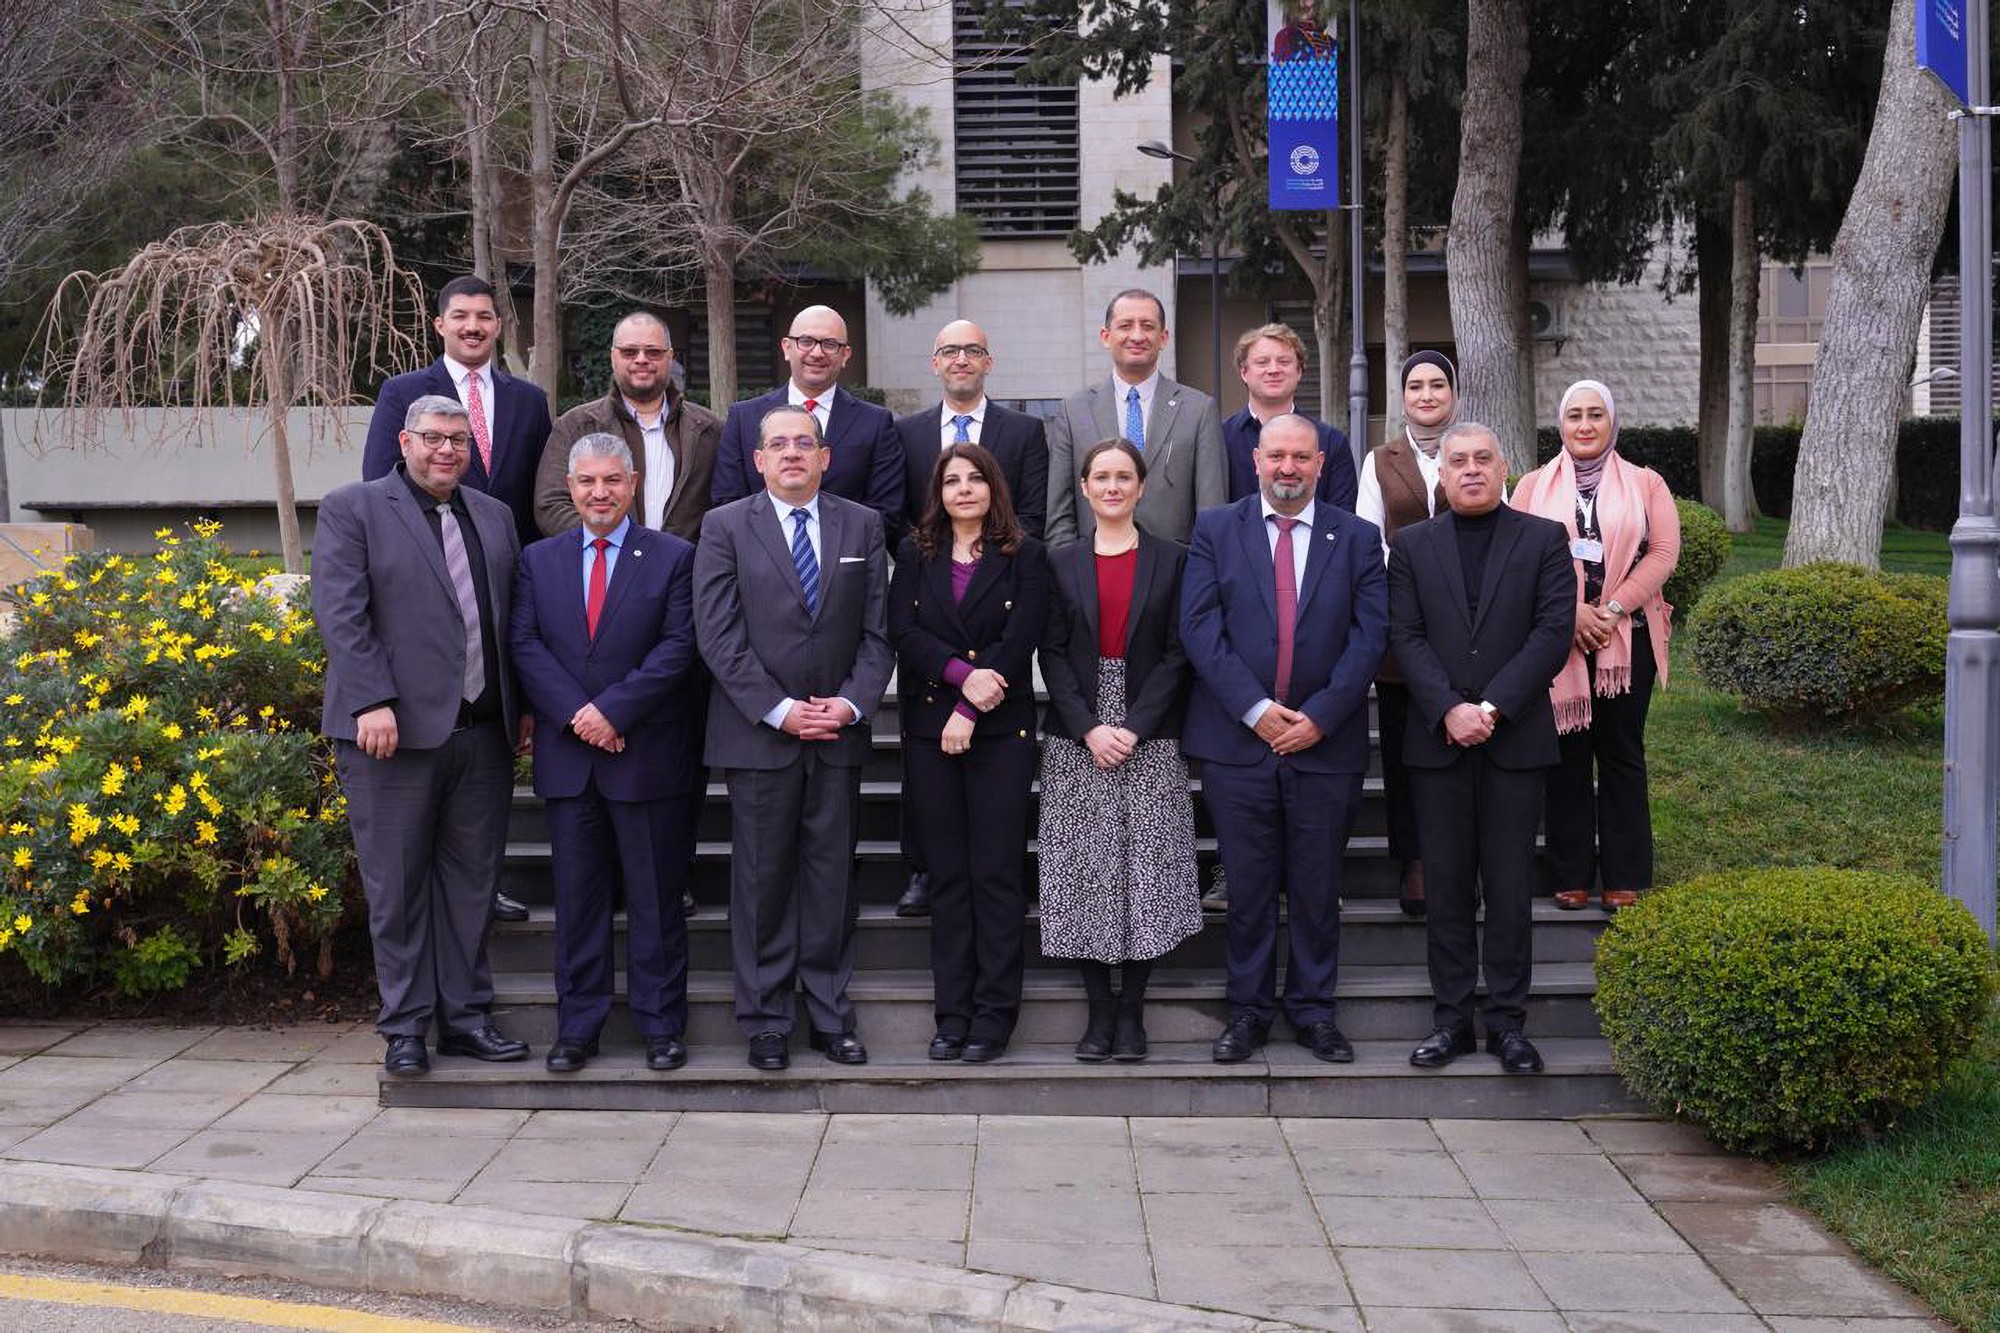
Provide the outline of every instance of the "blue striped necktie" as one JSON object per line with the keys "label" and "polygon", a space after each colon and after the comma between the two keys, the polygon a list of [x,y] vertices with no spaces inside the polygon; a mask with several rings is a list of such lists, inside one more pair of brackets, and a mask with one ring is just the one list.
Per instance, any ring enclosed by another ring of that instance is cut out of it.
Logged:
{"label": "blue striped necktie", "polygon": [[791,553],[808,612],[816,614],[819,597],[819,564],[808,536],[807,525],[810,515],[804,508],[795,508],[791,515],[795,526],[791,546]]}
{"label": "blue striped necktie", "polygon": [[951,423],[954,427],[953,443],[970,443],[969,426],[972,420],[971,416],[963,414],[958,414],[951,417]]}
{"label": "blue striped necktie", "polygon": [[1143,452],[1145,442],[1143,420],[1138,387],[1130,387],[1127,392],[1124,425],[1124,437]]}

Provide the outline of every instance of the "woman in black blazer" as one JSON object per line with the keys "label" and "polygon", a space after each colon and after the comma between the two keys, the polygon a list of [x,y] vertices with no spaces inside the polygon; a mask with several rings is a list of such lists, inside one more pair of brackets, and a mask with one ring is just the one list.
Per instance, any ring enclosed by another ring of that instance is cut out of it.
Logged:
{"label": "woman in black blazer", "polygon": [[[1091,537],[1050,554],[1053,594],[1040,654],[1048,694],[1039,840],[1041,948],[1045,956],[1077,958],[1089,1001],[1088,1025],[1074,1052],[1081,1061],[1140,1061],[1148,1054],[1142,1007],[1152,961],[1201,929],[1193,815],[1186,768],[1177,745],[1189,671],[1178,633],[1185,548],[1142,531],[1133,518],[1146,475],[1143,455],[1124,440],[1105,440],[1084,454],[1079,485],[1097,523]],[[1114,999],[1110,975],[1120,964],[1120,991]]]}
{"label": "woman in black blazer", "polygon": [[1021,531],[996,459],[977,444],[955,444],[943,450],[933,468],[922,518],[901,546],[890,590],[889,630],[897,654],[904,777],[904,819],[929,870],[936,1030],[928,1055],[935,1060],[990,1061],[1004,1052],[1019,1014],[1024,958],[1026,837],[1036,754],[1032,659],[1046,616],[1049,574],[1042,546]]}

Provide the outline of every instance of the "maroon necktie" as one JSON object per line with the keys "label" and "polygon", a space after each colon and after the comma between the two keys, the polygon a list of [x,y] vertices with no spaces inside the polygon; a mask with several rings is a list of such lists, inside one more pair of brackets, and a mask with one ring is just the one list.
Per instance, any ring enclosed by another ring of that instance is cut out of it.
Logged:
{"label": "maroon necktie", "polygon": [[1299,520],[1273,514],[1270,519],[1277,525],[1278,537],[1274,552],[1274,572],[1277,615],[1277,654],[1274,687],[1275,699],[1282,704],[1287,700],[1294,654],[1297,583],[1294,571],[1293,545],[1289,533]]}
{"label": "maroon necktie", "polygon": [[598,538],[589,543],[595,549],[595,558],[591,567],[587,589],[586,608],[587,632],[594,641],[607,592],[607,578],[606,574],[608,539]]}

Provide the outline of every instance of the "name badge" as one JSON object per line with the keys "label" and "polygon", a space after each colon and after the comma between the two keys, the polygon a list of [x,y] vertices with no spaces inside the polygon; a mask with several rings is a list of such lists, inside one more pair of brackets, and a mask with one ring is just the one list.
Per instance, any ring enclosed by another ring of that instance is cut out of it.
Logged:
{"label": "name badge", "polygon": [[1569,544],[1572,557],[1587,563],[1602,563],[1604,556],[1604,548],[1601,540],[1582,537],[1577,537]]}

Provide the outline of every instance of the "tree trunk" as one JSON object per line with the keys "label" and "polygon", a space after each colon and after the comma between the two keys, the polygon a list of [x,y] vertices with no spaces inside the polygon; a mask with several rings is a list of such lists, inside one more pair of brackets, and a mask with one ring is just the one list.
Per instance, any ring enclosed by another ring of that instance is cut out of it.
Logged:
{"label": "tree trunk", "polygon": [[1739,177],[1733,184],[1731,218],[1731,268],[1726,449],[1724,458],[1721,513],[1729,532],[1746,533],[1753,530],[1756,507],[1751,485],[1751,464],[1754,435],[1754,371],[1761,269],[1755,226],[1755,199],[1751,180]]}
{"label": "tree trunk", "polygon": [[1699,351],[1697,444],[1702,503],[1722,515],[1726,510],[1729,371],[1730,295],[1732,288],[1732,255],[1728,231],[1706,210],[1697,210],[1694,221]]}
{"label": "tree trunk", "polygon": [[1347,422],[1347,374],[1351,340],[1345,316],[1348,242],[1345,230],[1350,214],[1344,212],[1328,211],[1324,252],[1317,267],[1313,311],[1315,339],[1321,359],[1319,367],[1319,419],[1345,427]]}
{"label": "tree trunk", "polygon": [[738,370],[736,362],[736,316],[734,257],[725,247],[713,246],[708,248],[703,261],[708,335],[707,339],[708,371],[711,410],[724,415],[737,398]]}
{"label": "tree trunk", "polygon": [[530,377],[554,403],[558,396],[561,354],[560,218],[557,211],[554,130],[554,70],[549,18],[543,13],[530,18],[529,63],[531,144],[530,173],[533,202],[532,240],[535,278],[532,346],[529,350]]}
{"label": "tree trunk", "polygon": [[1783,558],[1787,567],[1827,559],[1878,567],[1899,415],[1902,411],[1929,274],[1955,181],[1956,126],[1947,116],[1951,100],[1938,84],[1914,65],[1913,0],[1895,0],[1889,25],[1882,84],[1864,162],[1834,245],[1832,281],[1795,474],[1792,520]]}
{"label": "tree trunk", "polygon": [[1447,240],[1448,291],[1458,354],[1460,417],[1491,425],[1507,453],[1509,469],[1523,472],[1534,465],[1533,425],[1521,412],[1524,398],[1516,322],[1521,297],[1516,293],[1512,246],[1522,144],[1522,90],[1528,64],[1525,0],[1469,0],[1465,88],[1462,106],[1460,165]]}
{"label": "tree trunk", "polygon": [[1528,315],[1529,263],[1531,240],[1524,201],[1516,191],[1514,219],[1509,244],[1510,296],[1512,308],[1519,420],[1523,423],[1522,438],[1525,443],[1524,471],[1539,465],[1538,431],[1540,419],[1536,409],[1536,354],[1539,349],[1531,333]]}
{"label": "tree trunk", "polygon": [[1408,219],[1408,92],[1406,79],[1400,70],[1392,71],[1384,162],[1384,195],[1382,233],[1384,276],[1383,306],[1385,438],[1396,438],[1403,428],[1400,368],[1408,353],[1408,293],[1407,289]]}
{"label": "tree trunk", "polygon": [[280,215],[290,216],[299,211],[301,190],[299,179],[301,156],[300,128],[297,105],[296,71],[289,11],[285,0],[267,0],[266,19],[276,86],[276,104],[272,137],[275,179]]}
{"label": "tree trunk", "polygon": [[260,321],[260,356],[265,358],[265,384],[270,423],[276,511],[284,569],[287,574],[305,573],[288,431],[288,412],[292,397],[291,349],[287,346],[281,320],[266,317]]}

